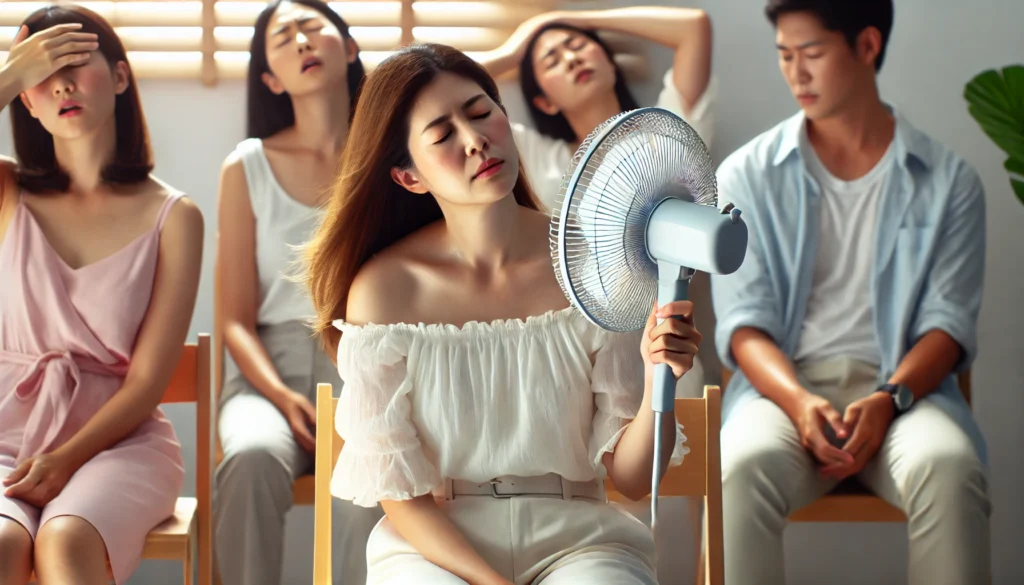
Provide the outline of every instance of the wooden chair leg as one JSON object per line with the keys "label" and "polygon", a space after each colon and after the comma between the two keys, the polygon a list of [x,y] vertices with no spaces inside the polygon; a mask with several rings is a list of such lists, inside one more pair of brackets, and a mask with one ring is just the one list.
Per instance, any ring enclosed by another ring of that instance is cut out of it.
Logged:
{"label": "wooden chair leg", "polygon": [[184,585],[194,585],[194,570],[195,568],[193,548],[190,544],[187,551],[186,557],[183,561],[183,569],[184,577],[183,581]]}
{"label": "wooden chair leg", "polygon": [[709,534],[706,528],[708,525],[708,508],[701,514],[700,527],[700,552],[697,556],[697,585],[708,585],[708,541],[705,537]]}
{"label": "wooden chair leg", "polygon": [[695,497],[688,497],[689,513],[690,522],[693,529],[696,552],[695,557],[697,561],[697,585],[704,585],[703,566],[704,541],[703,536],[703,512],[701,504],[701,500]]}

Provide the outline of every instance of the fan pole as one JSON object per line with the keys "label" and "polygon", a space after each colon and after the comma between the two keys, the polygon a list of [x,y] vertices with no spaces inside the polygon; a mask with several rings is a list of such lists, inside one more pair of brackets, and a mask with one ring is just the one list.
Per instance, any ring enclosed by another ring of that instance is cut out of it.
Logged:
{"label": "fan pole", "polygon": [[[652,392],[652,407],[655,412],[654,439],[654,462],[652,476],[651,505],[651,531],[657,538],[658,497],[660,480],[663,471],[661,463],[664,446],[662,439],[664,424],[675,424],[674,411],[676,381],[670,365],[658,364],[655,368]],[[692,271],[660,260],[658,266],[659,277],[658,296],[658,308],[676,301],[688,299],[688,287]],[[665,319],[659,317],[656,322],[660,325]],[[674,448],[674,444],[668,447]]]}

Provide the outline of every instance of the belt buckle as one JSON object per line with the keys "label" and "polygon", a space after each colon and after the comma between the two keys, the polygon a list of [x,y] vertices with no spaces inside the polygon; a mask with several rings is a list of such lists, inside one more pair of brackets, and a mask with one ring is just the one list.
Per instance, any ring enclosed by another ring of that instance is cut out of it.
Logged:
{"label": "belt buckle", "polygon": [[498,479],[493,479],[489,481],[491,488],[492,496],[496,498],[505,499],[511,498],[516,494],[499,494],[496,489],[496,485],[503,482]]}

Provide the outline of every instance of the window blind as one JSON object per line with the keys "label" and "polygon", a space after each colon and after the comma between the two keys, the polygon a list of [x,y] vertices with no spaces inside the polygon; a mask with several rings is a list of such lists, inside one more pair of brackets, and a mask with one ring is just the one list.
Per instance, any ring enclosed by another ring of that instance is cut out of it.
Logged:
{"label": "window blind", "polygon": [[[206,85],[215,85],[219,80],[244,78],[248,62],[248,49],[256,17],[266,4],[265,0],[120,0],[86,1],[76,3],[100,14],[113,25],[124,43],[135,74],[140,78],[199,79]],[[489,0],[344,0],[327,3],[345,19],[360,47],[364,63],[369,71],[398,47],[414,42],[437,42],[454,46],[474,58],[501,45],[521,22],[535,15],[570,4],[570,0]],[[53,3],[25,0],[1,0],[0,5],[0,62],[6,61],[8,49],[21,23],[31,12]],[[619,35],[602,34],[617,53],[616,58],[630,80],[646,76],[645,60],[637,43]]]}

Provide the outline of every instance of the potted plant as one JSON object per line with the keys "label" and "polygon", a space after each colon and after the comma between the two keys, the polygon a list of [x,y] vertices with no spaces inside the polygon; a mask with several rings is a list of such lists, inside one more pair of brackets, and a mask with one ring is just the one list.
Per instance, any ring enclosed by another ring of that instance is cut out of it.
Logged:
{"label": "potted plant", "polygon": [[967,83],[964,90],[964,97],[968,104],[968,111],[988,137],[1008,155],[1003,167],[1010,173],[1010,184],[1018,199],[1024,204],[1024,65],[1018,64],[1008,66],[999,71],[992,69],[980,73]]}

